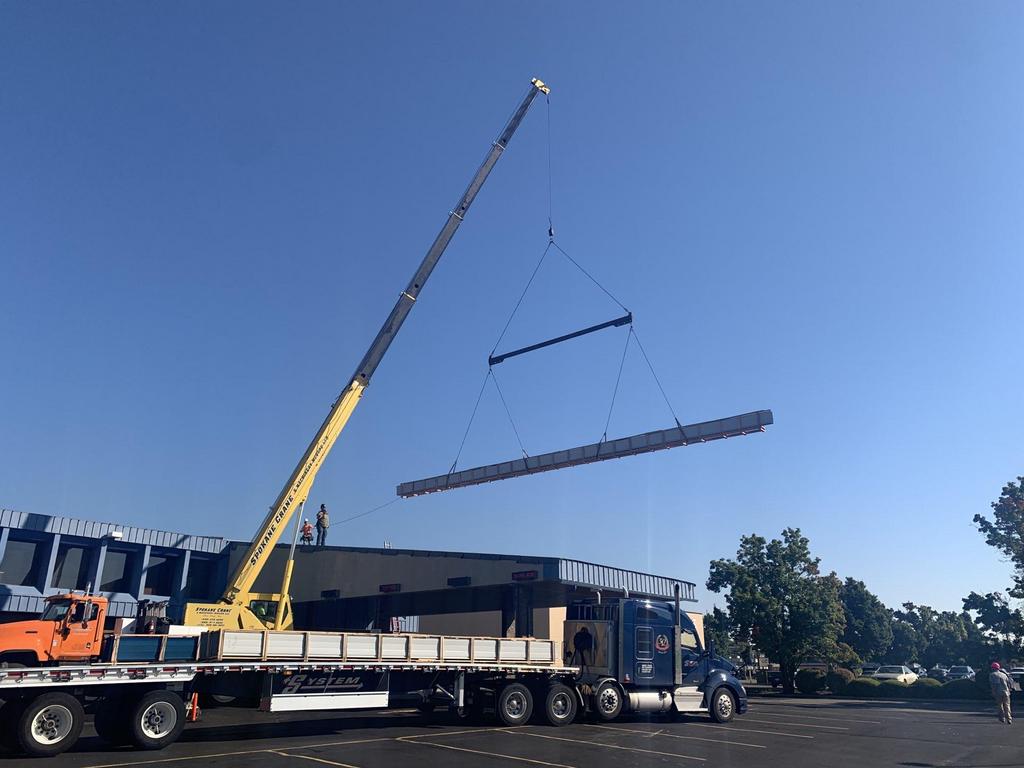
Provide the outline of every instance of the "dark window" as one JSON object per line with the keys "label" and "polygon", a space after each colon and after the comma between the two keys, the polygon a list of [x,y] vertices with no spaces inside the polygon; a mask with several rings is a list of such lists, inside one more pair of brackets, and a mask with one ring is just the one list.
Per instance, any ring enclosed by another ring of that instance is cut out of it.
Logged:
{"label": "dark window", "polygon": [[144,594],[148,595],[171,596],[173,592],[174,577],[178,561],[177,557],[151,553],[146,571]]}
{"label": "dark window", "polygon": [[636,627],[636,657],[642,659],[648,659],[653,658],[652,641],[652,629],[649,627]]}
{"label": "dark window", "polygon": [[132,582],[136,554],[129,552],[110,549],[106,553],[99,591],[110,593],[124,593],[133,594],[135,586]]}
{"label": "dark window", "polygon": [[79,590],[85,590],[92,580],[93,553],[87,548],[81,545],[67,544],[63,543],[59,545],[52,578],[50,586],[58,589]]}
{"label": "dark window", "polygon": [[659,606],[638,604],[636,610],[636,619],[637,623],[653,623],[658,624],[667,623],[672,624],[672,613],[668,610]]}
{"label": "dark window", "polygon": [[49,551],[48,542],[22,541],[9,538],[0,567],[0,582],[11,585],[30,586],[36,586],[43,575]]}
{"label": "dark window", "polygon": [[218,596],[220,591],[214,583],[214,577],[216,573],[217,562],[208,560],[192,556],[189,561],[184,595],[188,598],[201,599],[212,599]]}

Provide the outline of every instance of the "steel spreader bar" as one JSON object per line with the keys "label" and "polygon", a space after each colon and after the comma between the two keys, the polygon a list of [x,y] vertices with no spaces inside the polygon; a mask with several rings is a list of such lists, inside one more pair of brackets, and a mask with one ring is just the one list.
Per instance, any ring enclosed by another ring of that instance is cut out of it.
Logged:
{"label": "steel spreader bar", "polygon": [[632,323],[632,314],[628,313],[621,317],[567,334],[502,354],[489,356],[488,361],[489,365],[493,366],[513,357],[541,349],[611,327],[618,327]]}

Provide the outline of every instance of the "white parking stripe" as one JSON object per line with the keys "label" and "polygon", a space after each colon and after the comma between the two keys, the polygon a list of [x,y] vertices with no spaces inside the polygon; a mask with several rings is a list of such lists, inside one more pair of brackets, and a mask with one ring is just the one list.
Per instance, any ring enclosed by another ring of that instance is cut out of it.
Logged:
{"label": "white parking stripe", "polygon": [[557,768],[575,768],[564,764],[553,763],[540,760],[473,749],[443,744],[439,744],[428,741],[416,740],[410,740],[400,737],[396,741],[405,741],[409,743],[438,748],[504,759]]}
{"label": "white parking stripe", "polygon": [[750,722],[764,723],[776,726],[789,726],[829,730],[836,730],[847,731],[851,729],[838,726],[829,726],[793,721],[787,721],[783,722],[768,720],[762,720],[745,716],[743,721]]}
{"label": "white parking stripe", "polygon": [[[814,739],[813,736],[783,732],[762,730],[746,728],[739,728],[738,725],[734,727],[717,725],[706,723],[692,722],[686,721],[686,727],[700,727],[724,730],[740,730],[744,733],[755,733],[769,735],[783,736],[802,739]],[[744,715],[743,720],[747,719]]]}
{"label": "white parking stripe", "polygon": [[581,739],[574,739],[563,737],[559,737],[535,733],[521,729],[501,731],[509,735],[519,735],[594,746],[604,749],[616,749],[625,751],[665,756],[694,761],[705,762],[706,758],[634,747],[629,747]]}
{"label": "white parking stripe", "polygon": [[631,734],[639,734],[653,738],[657,736],[724,744],[764,749],[768,747],[763,745],[759,745],[723,739],[704,738],[693,736],[686,736],[668,732],[664,729],[652,732],[639,729],[634,729],[592,724],[586,724],[586,727],[594,728]]}
{"label": "white parking stripe", "polygon": [[291,754],[274,750],[268,750],[272,753],[280,756],[313,761],[343,768],[358,768],[360,767],[345,763],[339,762],[313,756],[295,754]]}
{"label": "white parking stripe", "polygon": [[797,713],[792,713],[786,712],[780,713],[765,711],[764,709],[758,708],[757,714],[762,716],[766,715],[773,716],[783,716],[787,717],[794,716],[812,720],[818,720],[826,722],[834,722],[838,721],[864,724],[881,725],[882,721],[865,720],[850,718],[844,716],[838,711],[836,717],[822,717],[807,715],[801,712]]}

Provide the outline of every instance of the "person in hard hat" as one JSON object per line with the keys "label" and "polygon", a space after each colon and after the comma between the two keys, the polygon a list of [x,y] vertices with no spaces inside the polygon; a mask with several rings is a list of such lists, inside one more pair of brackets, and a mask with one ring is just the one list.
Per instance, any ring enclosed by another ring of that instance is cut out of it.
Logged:
{"label": "person in hard hat", "polygon": [[1012,724],[1011,699],[1011,692],[1013,688],[1013,682],[1009,675],[1001,669],[1001,665],[997,662],[992,662],[989,678],[991,692],[997,704],[1000,722]]}
{"label": "person in hard hat", "polygon": [[321,504],[316,516],[316,523],[317,537],[316,546],[321,547],[325,546],[327,533],[329,526],[329,515],[325,504]]}
{"label": "person in hard hat", "polygon": [[313,527],[309,520],[305,518],[301,531],[301,542],[303,546],[311,546],[313,543]]}

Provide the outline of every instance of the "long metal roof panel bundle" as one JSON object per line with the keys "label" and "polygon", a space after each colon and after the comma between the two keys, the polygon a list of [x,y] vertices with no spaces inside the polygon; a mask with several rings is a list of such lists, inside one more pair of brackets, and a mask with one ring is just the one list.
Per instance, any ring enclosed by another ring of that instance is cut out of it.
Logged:
{"label": "long metal roof panel bundle", "polygon": [[655,451],[764,431],[767,426],[774,423],[771,410],[761,410],[716,420],[668,428],[621,438],[474,468],[400,484],[397,488],[397,494],[405,498],[456,488]]}

